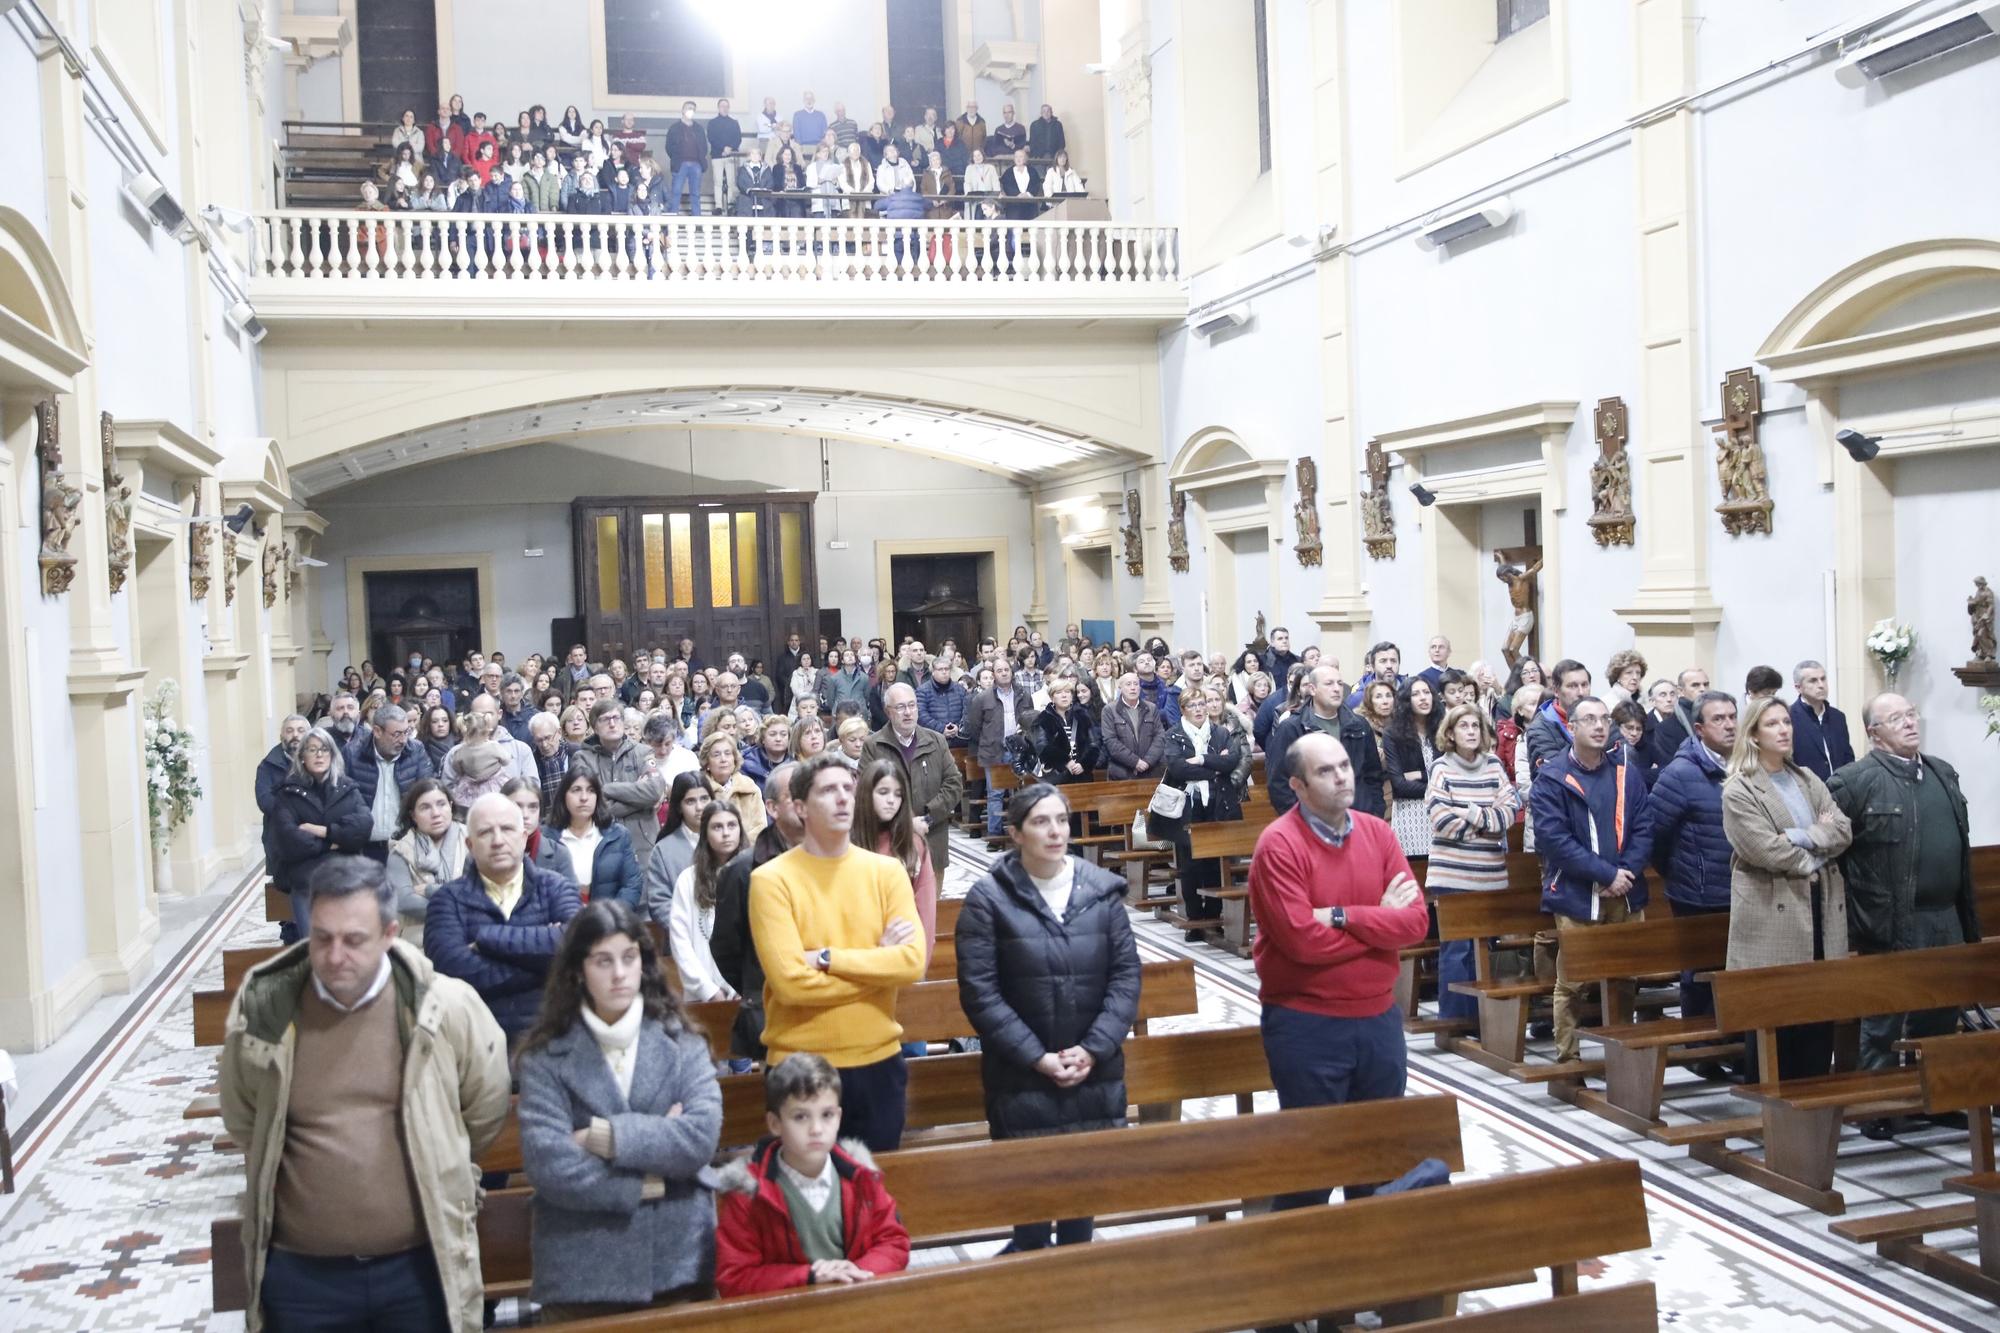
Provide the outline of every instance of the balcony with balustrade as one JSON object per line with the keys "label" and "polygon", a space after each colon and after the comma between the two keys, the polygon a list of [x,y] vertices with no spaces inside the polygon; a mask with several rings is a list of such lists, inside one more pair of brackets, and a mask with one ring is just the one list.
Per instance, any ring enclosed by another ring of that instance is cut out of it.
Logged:
{"label": "balcony with balustrade", "polygon": [[1060,205],[1035,220],[896,220],[855,216],[801,218],[372,212],[311,206],[273,210],[254,215],[247,294],[266,325],[321,321],[553,320],[572,321],[782,318],[1122,321],[1163,324],[1184,318],[1188,306],[1176,228],[1148,223],[1065,219]]}

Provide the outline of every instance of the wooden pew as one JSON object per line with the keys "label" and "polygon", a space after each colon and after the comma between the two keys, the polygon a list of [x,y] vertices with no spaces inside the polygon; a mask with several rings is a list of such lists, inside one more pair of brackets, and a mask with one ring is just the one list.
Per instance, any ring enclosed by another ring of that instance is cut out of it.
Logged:
{"label": "wooden pew", "polygon": [[1163,918],[1183,930],[1219,929],[1223,946],[1241,957],[1250,957],[1254,923],[1247,887],[1236,883],[1232,863],[1235,858],[1250,858],[1261,834],[1275,816],[1267,804],[1258,815],[1247,811],[1243,820],[1190,825],[1188,830],[1191,860],[1216,859],[1220,864],[1219,886],[1205,894],[1221,900],[1222,916],[1215,920],[1190,918],[1172,907],[1164,911]]}
{"label": "wooden pew", "polygon": [[[1974,1202],[1900,1211],[1835,1223],[1829,1230],[1852,1241],[1875,1244],[1877,1254],[1947,1282],[1992,1303],[2000,1304],[2000,1175],[1995,1172],[1993,1115],[2000,1098],[2000,1030],[1925,1038],[1908,1044],[1917,1054],[1923,1110],[1929,1114],[1966,1113],[1971,1131],[1971,1173],[1944,1180],[1945,1190],[1969,1195]],[[1923,1240],[1928,1232],[1969,1228],[1977,1231],[1979,1260],[1976,1264]]]}
{"label": "wooden pew", "polygon": [[[1052,1311],[1088,1313],[1091,1327],[1176,1333],[1267,1326],[1332,1310],[1360,1310],[1493,1284],[1531,1265],[1552,1268],[1554,1296],[1576,1295],[1576,1264],[1651,1243],[1637,1162],[1604,1161],[1130,1238],[908,1272],[848,1287],[812,1288],[579,1321],[578,1331],[811,1328],[817,1333],[875,1333],[884,1328],[978,1328],[987,1333],[1047,1333]],[[1652,1328],[1650,1312],[1638,1322],[1593,1324],[1598,1329]]]}
{"label": "wooden pew", "polygon": [[1695,1142],[1689,1155],[1822,1212],[1837,1216],[1845,1210],[1844,1198],[1832,1185],[1841,1127],[1844,1119],[1882,1116],[1915,1109],[1922,1093],[1922,1076],[1914,1065],[1879,1071],[1853,1071],[1793,1080],[1779,1080],[1775,1039],[1777,1029],[1801,1024],[1852,1021],[1878,1014],[1989,1003],[2000,1000],[2000,939],[1978,943],[1713,974],[1717,1024],[1729,1031],[1755,1032],[1762,1084],[1734,1089],[1737,1094],[1760,1104],[1764,1153],[1761,1159],[1727,1148],[1721,1140]]}
{"label": "wooden pew", "polygon": [[[1004,1235],[1013,1225],[1041,1217],[1094,1213],[1107,1224],[1219,1213],[1286,1190],[1339,1187],[1394,1178],[1428,1158],[1442,1159],[1454,1172],[1464,1168],[1455,1098],[1420,1097],[1000,1142],[900,1151],[877,1158],[915,1248],[957,1245]],[[526,1295],[532,1271],[529,1245],[532,1190],[520,1187],[488,1192],[478,1218],[482,1275],[491,1299]],[[240,1311],[246,1298],[239,1218],[211,1223],[214,1309]]]}
{"label": "wooden pew", "polygon": [[[1273,1088],[1258,1028],[1247,1027],[1128,1039],[1124,1046],[1128,1101],[1139,1106],[1169,1104],[1191,1099],[1235,1096],[1239,1114],[1249,1114],[1255,1093]],[[904,1143],[910,1146],[985,1138],[985,1113],[979,1053],[929,1057],[909,1062]],[[720,1079],[724,1104],[723,1145],[733,1147],[752,1143],[765,1133],[763,1075],[727,1075]],[[511,1113],[499,1139],[479,1159],[483,1171],[512,1173],[521,1169],[518,1127]]]}
{"label": "wooden pew", "polygon": [[[1596,1072],[1602,1067],[1589,1062],[1529,1067],[1523,1064],[1529,1002],[1551,994],[1550,984],[1537,980],[1499,981],[1493,968],[1493,939],[1524,940],[1549,927],[1552,919],[1541,911],[1539,886],[1501,891],[1440,894],[1435,897],[1440,941],[1472,940],[1474,947],[1474,981],[1451,983],[1454,992],[1471,995],[1478,1003],[1479,1035],[1475,1037],[1449,1027],[1436,1033],[1436,1045],[1513,1077],[1561,1077]],[[1515,856],[1509,855],[1510,884]]]}
{"label": "wooden pew", "polygon": [[[1711,1059],[1740,1052],[1739,1045],[1722,1045],[1728,1037],[1712,1016],[1654,1017],[1581,1029],[1580,1037],[1604,1046],[1605,1091],[1602,1096],[1573,1082],[1552,1082],[1551,1093],[1638,1133],[1651,1134],[1662,1128],[1659,1118],[1667,1064],[1696,1059]],[[1570,976],[1602,982],[1691,970],[1704,971],[1721,968],[1727,959],[1729,916],[1725,913],[1699,916],[1664,916],[1570,932],[1562,938],[1564,966]]]}
{"label": "wooden pew", "polygon": [[264,886],[265,923],[282,923],[293,920],[292,906],[289,894],[276,888],[268,879]]}

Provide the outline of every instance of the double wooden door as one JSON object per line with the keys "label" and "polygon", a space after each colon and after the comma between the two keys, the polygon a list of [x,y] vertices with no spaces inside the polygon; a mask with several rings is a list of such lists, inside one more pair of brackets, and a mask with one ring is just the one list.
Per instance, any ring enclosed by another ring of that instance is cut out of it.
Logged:
{"label": "double wooden door", "polygon": [[698,496],[665,498],[585,497],[574,501],[572,518],[578,603],[592,660],[607,661],[659,646],[671,654],[681,638],[692,638],[701,661],[719,665],[732,651],[763,660],[775,671],[775,653],[792,632],[811,641],[818,614],[811,494],[781,492],[739,496]]}

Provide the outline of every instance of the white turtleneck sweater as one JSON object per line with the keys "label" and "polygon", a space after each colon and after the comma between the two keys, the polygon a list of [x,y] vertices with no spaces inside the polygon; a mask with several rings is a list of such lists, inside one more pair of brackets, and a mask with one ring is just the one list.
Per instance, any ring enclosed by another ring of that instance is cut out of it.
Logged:
{"label": "white turtleneck sweater", "polygon": [[644,1004],[635,998],[617,1022],[606,1024],[587,1003],[581,1011],[584,1024],[597,1043],[622,1097],[629,1099],[638,1049],[638,1040],[644,1016]]}

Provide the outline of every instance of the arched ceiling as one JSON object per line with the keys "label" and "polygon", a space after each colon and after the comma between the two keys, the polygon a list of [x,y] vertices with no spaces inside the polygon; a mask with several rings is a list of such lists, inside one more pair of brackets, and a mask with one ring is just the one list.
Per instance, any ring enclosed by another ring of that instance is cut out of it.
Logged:
{"label": "arched ceiling", "polygon": [[343,455],[293,468],[292,482],[306,493],[317,493],[365,478],[463,453],[493,450],[596,431],[627,431],[649,427],[758,429],[847,439],[919,452],[1025,481],[1122,455],[1108,444],[1044,424],[983,411],[855,392],[812,391],[770,386],[740,385],[611,395],[515,408],[390,437]]}

